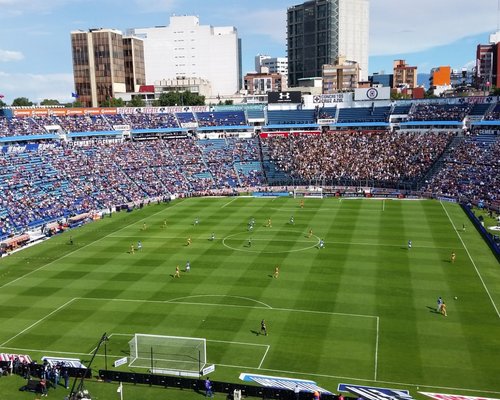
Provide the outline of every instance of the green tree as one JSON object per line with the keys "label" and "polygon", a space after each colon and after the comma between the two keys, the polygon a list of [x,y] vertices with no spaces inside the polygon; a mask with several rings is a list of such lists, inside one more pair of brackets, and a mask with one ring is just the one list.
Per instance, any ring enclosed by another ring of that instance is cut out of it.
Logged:
{"label": "green tree", "polygon": [[161,94],[159,98],[153,105],[160,106],[185,106],[204,105],[205,101],[205,97],[188,91],[182,92],[165,92]]}
{"label": "green tree", "polygon": [[228,99],[224,101],[224,105],[232,105],[235,103],[233,102],[235,101],[231,100]]}
{"label": "green tree", "polygon": [[0,107],[6,107],[7,105],[5,102],[0,99]]}
{"label": "green tree", "polygon": [[101,102],[100,106],[103,107],[122,107],[126,104],[125,103],[122,98],[107,98],[105,101]]}
{"label": "green tree", "polygon": [[32,106],[33,104],[28,98],[24,97],[18,97],[20,98],[15,98],[12,103],[12,106],[17,106],[21,107]]}
{"label": "green tree", "polygon": [[56,105],[60,105],[60,102],[58,100],[52,99],[45,99],[39,104],[45,106]]}
{"label": "green tree", "polygon": [[127,104],[132,107],[143,107],[145,106],[145,102],[142,98],[138,96],[134,96]]}

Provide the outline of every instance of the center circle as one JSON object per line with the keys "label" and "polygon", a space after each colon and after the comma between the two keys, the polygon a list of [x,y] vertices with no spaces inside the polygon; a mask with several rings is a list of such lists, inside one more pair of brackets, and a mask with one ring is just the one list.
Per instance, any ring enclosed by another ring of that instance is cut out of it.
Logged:
{"label": "center circle", "polygon": [[[233,234],[227,236],[222,239],[222,244],[227,248],[232,250],[252,253],[273,254],[289,253],[303,251],[318,247],[320,240],[319,236],[311,235],[311,237],[305,232],[294,230],[279,231],[279,235],[276,235],[277,230],[267,229],[252,232],[246,231]],[[259,250],[259,243],[265,243],[265,246],[274,245],[278,248],[271,250]],[[280,247],[286,247],[288,242],[294,248],[280,249]],[[274,234],[271,238],[270,234]]]}

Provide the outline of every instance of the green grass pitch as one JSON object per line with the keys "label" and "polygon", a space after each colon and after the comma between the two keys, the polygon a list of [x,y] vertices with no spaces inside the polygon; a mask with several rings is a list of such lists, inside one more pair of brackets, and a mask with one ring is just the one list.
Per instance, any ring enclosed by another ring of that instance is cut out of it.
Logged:
{"label": "green grass pitch", "polygon": [[[37,360],[44,355],[79,358],[87,363],[101,335],[106,331],[111,340],[107,343],[108,369],[115,359],[128,355],[128,342],[135,333],[207,338],[207,362],[217,364],[212,379],[237,382],[241,372],[312,379],[333,392],[339,382],[408,389],[418,398],[417,390],[500,398],[500,266],[458,205],[433,201],[306,199],[302,209],[297,199],[217,198],[197,198],[150,206],[129,213],[123,212],[64,234],[0,260],[0,352],[29,354]],[[448,317],[435,312],[437,296],[442,296],[447,305]],[[102,347],[92,368],[104,368],[104,355]],[[260,320],[266,319],[268,336],[260,334]],[[255,228],[249,232],[248,221],[255,217]],[[176,264],[180,266],[180,278],[174,277]],[[273,277],[276,264],[280,269],[279,278]],[[326,241],[323,250],[318,248],[319,239]],[[191,265],[191,272],[184,271],[187,260]],[[451,253],[456,252],[456,262],[450,262]],[[141,371],[124,365],[120,369]],[[266,226],[270,217],[273,227]]]}

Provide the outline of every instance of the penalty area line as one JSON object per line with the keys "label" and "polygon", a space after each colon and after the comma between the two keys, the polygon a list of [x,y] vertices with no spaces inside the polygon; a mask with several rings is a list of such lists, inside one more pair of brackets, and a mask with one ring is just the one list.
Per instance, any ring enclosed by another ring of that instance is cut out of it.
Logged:
{"label": "penalty area line", "polygon": [[48,318],[62,309],[77,299],[78,298],[73,298],[57,308],[51,312],[35,322],[6,341],[1,344],[0,343],[0,347],[4,347],[5,345],[32,328],[41,322]]}
{"label": "penalty area line", "polygon": [[270,347],[270,345],[267,345],[267,348],[264,354],[258,367],[258,369],[260,369],[266,357]]}

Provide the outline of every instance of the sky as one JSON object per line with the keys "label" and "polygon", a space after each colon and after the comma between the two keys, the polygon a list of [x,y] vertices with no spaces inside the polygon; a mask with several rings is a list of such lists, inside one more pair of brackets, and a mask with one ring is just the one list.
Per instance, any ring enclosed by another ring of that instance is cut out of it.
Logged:
{"label": "sky", "polygon": [[[56,99],[62,102],[70,102],[73,88],[70,36],[72,30],[95,28],[114,28],[124,32],[129,28],[136,28],[168,25],[170,15],[198,15],[202,25],[225,26],[235,26],[242,41],[243,74],[254,69],[254,56],[258,54],[268,54],[272,56],[286,56],[286,8],[303,1],[279,0],[0,0],[0,94],[4,95],[3,101],[10,105],[15,97],[26,97],[35,103],[45,99]],[[418,66],[420,73],[428,73],[433,66],[450,65],[454,68],[470,67],[474,65],[476,45],[480,43],[488,43],[489,34],[495,32],[499,25],[499,0],[370,0],[370,19],[369,72],[391,72],[393,59],[405,58],[409,64]]]}

